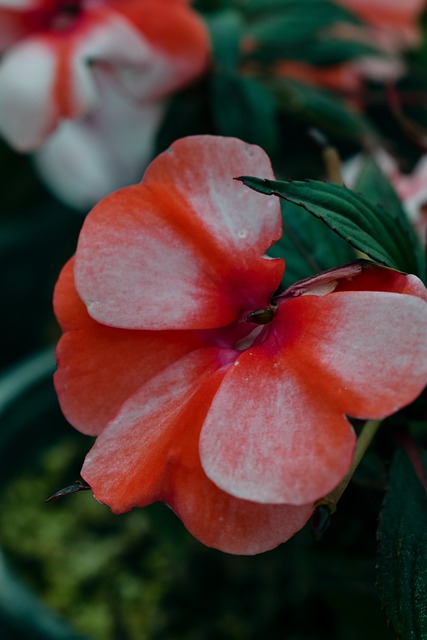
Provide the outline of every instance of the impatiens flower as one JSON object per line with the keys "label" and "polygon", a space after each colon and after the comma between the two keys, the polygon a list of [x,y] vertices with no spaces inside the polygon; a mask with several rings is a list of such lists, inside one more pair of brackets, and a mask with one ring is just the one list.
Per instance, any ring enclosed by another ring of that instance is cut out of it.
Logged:
{"label": "impatiens flower", "polygon": [[416,45],[420,37],[420,31],[417,23],[425,6],[425,0],[337,0],[337,3],[350,10],[362,20],[373,27],[375,37],[381,44],[392,48]]}
{"label": "impatiens flower", "polygon": [[265,252],[282,234],[279,200],[255,193],[233,178],[244,174],[274,178],[269,161],[262,149],[234,139],[199,136],[178,141],[149,165],[141,184],[117,191],[99,203],[86,218],[75,257],[64,267],[55,291],[55,310],[64,333],[57,349],[56,389],[66,418],[81,432],[98,437],[83,466],[82,475],[97,499],[119,513],[160,500],[169,505],[193,535],[207,545],[232,553],[251,554],[269,550],[292,536],[310,518],[314,502],[332,490],[349,470],[355,446],[355,433],[346,416],[382,419],[415,399],[427,383],[427,291],[418,278],[360,262],[320,274],[276,295],[284,270],[283,260],[266,257]]}
{"label": "impatiens flower", "polygon": [[63,199],[76,206],[88,206],[116,188],[137,180],[151,157],[155,135],[164,110],[164,98],[197,77],[206,67],[209,47],[206,28],[185,0],[34,0],[0,0],[0,99],[0,132],[11,145],[21,151],[37,151],[36,160],[48,184]]}

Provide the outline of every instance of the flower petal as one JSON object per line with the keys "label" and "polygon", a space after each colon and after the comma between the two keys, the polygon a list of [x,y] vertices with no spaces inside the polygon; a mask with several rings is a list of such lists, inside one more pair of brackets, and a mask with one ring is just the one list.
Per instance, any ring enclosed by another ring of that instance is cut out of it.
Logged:
{"label": "flower petal", "polygon": [[339,0],[339,3],[352,11],[363,19],[374,24],[390,27],[391,26],[401,27],[406,24],[411,25],[422,12],[424,8],[424,0],[407,0],[403,3],[399,0]]}
{"label": "flower petal", "polygon": [[[209,62],[209,39],[206,26],[196,12],[188,7],[188,2],[163,1],[163,7],[159,7],[159,0],[146,0],[142,3],[138,0],[117,4],[117,11],[127,19],[152,49],[154,55],[150,65],[146,65],[145,71],[141,72],[138,68],[123,70],[122,79],[130,91],[139,96],[150,96],[157,99],[183,86],[203,72]],[[167,12],[168,19],[164,20],[164,12]]]}
{"label": "flower petal", "polygon": [[427,302],[413,295],[366,291],[345,291],[326,296],[317,302],[310,298],[311,310],[308,304],[303,310],[306,327],[303,347],[307,355],[315,349],[315,365],[322,377],[324,392],[341,405],[346,414],[359,418],[381,419],[397,411],[414,400],[422,391],[427,383]]}
{"label": "flower petal", "polygon": [[5,3],[0,0],[0,52],[4,52],[9,47],[16,43],[20,39],[32,33],[33,31],[33,24],[31,20],[24,12],[16,11],[9,7],[9,3]]}
{"label": "flower petal", "polygon": [[425,4],[424,0],[407,0],[403,2],[399,0],[339,0],[339,3],[351,11],[362,20],[373,26],[378,27],[376,35],[377,39],[380,44],[390,44],[394,41],[401,46],[414,46],[419,40],[420,32],[417,24],[417,20],[420,16],[424,8]]}
{"label": "flower petal", "polygon": [[384,418],[416,398],[427,382],[427,306],[425,301],[412,295],[367,291],[344,291],[322,296],[310,295],[289,299],[280,304],[269,335],[263,344],[253,347],[241,355],[227,374],[213,402],[201,434],[200,445],[202,465],[209,478],[222,489],[238,497],[259,502],[305,504],[326,494],[338,484],[350,467],[355,439],[345,414],[360,418]]}
{"label": "flower petal", "polygon": [[196,351],[164,370],[132,396],[98,438],[86,458],[81,474],[91,486],[97,499],[108,504],[115,513],[125,512],[136,506],[144,506],[159,499],[172,467],[180,462],[182,453],[194,437],[194,425],[200,425],[224,373],[221,369],[221,351],[215,348],[205,348]]}
{"label": "flower petal", "polygon": [[277,199],[269,199],[246,188],[232,178],[243,173],[272,176],[268,158],[261,149],[231,138],[196,136],[177,141],[169,150],[155,159],[148,169],[141,185],[124,189],[108,197],[93,209],[86,220],[81,234],[76,257],[76,286],[92,317],[105,324],[125,328],[164,329],[203,329],[224,326],[236,320],[243,311],[268,305],[270,297],[279,284],[283,270],[283,261],[267,259],[261,255],[281,234],[280,204]]}
{"label": "flower petal", "polygon": [[[404,274],[368,261],[363,260],[358,262],[362,267],[362,272],[356,277],[344,278],[340,279],[337,283],[336,291],[373,291],[412,295],[427,301],[427,290],[422,281],[416,276],[412,274]],[[338,268],[339,271],[346,267]],[[329,271],[331,274],[334,270]]]}
{"label": "flower petal", "polygon": [[220,488],[236,497],[261,503],[301,505],[311,503],[326,494],[336,486],[348,470],[353,456],[355,437],[350,425],[341,412],[320,393],[306,371],[294,371],[296,357],[289,349],[274,355],[264,346],[250,349],[242,354],[224,380],[212,403],[200,436],[200,455],[204,472]]}
{"label": "flower petal", "polygon": [[1,10],[5,9],[10,10],[21,12],[26,11],[31,11],[43,9],[45,8],[46,4],[51,4],[51,0],[32,0],[0,0],[0,6]]}
{"label": "flower petal", "polygon": [[[107,8],[94,8],[83,12],[68,31],[47,32],[19,43],[8,51],[0,63],[0,130],[8,142],[20,150],[27,151],[38,147],[57,125],[60,119],[82,117],[98,106],[99,101],[93,76],[93,66],[129,65],[136,66],[146,74],[146,68],[153,69],[153,74],[164,72],[163,57],[156,53],[135,28],[119,13]],[[145,99],[153,100],[154,92],[148,87]],[[158,69],[157,61],[158,57],[162,63]]]}
{"label": "flower petal", "polygon": [[[313,513],[313,505],[302,506],[261,504],[236,498],[221,490],[208,479],[201,466],[196,446],[191,457],[189,451],[184,465],[177,466],[173,479],[173,486],[164,499],[178,515],[190,533],[204,544],[228,553],[246,555],[251,555],[267,551],[286,541],[304,526]],[[191,467],[191,475],[187,472]]]}
{"label": "flower petal", "polygon": [[57,112],[52,96],[52,85],[54,76],[56,72],[56,60],[54,52],[45,39],[41,38],[32,38],[14,47],[2,57],[0,64],[0,132],[11,145],[22,151],[26,151],[38,146],[42,141],[54,128],[56,124]]}
{"label": "flower petal", "polygon": [[74,207],[82,209],[88,209],[105,196],[117,189],[135,182],[139,179],[152,156],[155,138],[165,107],[164,103],[152,103],[141,105],[128,96],[119,91],[113,79],[107,74],[97,69],[94,74],[102,107],[95,110],[85,118],[64,121],[35,154],[36,165],[44,180],[57,197]]}
{"label": "flower petal", "polygon": [[87,457],[81,474],[91,486],[97,499],[110,505],[114,512],[123,512],[135,506],[144,506],[156,500],[162,500],[171,506],[191,533],[203,543],[229,553],[252,554],[271,549],[289,538],[305,524],[312,512],[312,506],[296,507],[281,505],[261,505],[236,499],[218,489],[205,475],[201,468],[198,453],[198,439],[200,428],[212,397],[224,373],[218,370],[218,358],[220,354],[216,349],[198,351],[162,373],[123,407],[119,415],[104,431]]}
{"label": "flower petal", "polygon": [[136,393],[145,382],[171,364],[204,344],[201,337],[189,332],[164,332],[160,334],[152,332],[124,331],[103,326],[93,321],[88,315],[74,288],[73,269],[73,259],[64,268],[57,283],[54,300],[55,311],[65,333],[58,345],[56,353],[59,368],[55,375],[55,385],[62,409],[70,423],[84,433],[94,435],[99,434],[109,420],[115,416],[122,404]]}

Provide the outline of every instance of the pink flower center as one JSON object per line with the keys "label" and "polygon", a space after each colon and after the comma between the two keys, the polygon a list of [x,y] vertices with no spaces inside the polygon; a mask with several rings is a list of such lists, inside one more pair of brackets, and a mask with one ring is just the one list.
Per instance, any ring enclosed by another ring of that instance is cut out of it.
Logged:
{"label": "pink flower center", "polygon": [[57,9],[51,19],[50,28],[55,31],[60,31],[67,30],[73,27],[82,10],[83,0],[58,0],[58,4]]}
{"label": "pink flower center", "polygon": [[46,0],[43,7],[39,9],[29,11],[25,17],[25,21],[34,31],[51,32],[58,32],[67,31],[73,28],[81,17],[89,7],[103,5],[105,0]]}
{"label": "pink flower center", "polygon": [[204,333],[206,337],[209,336],[215,346],[224,348],[226,351],[232,350],[236,352],[234,358],[238,357],[238,352],[244,351],[255,344],[261,344],[267,337],[270,332],[275,313],[277,308],[274,303],[265,308],[243,313],[242,317],[236,322],[216,330],[210,330]]}

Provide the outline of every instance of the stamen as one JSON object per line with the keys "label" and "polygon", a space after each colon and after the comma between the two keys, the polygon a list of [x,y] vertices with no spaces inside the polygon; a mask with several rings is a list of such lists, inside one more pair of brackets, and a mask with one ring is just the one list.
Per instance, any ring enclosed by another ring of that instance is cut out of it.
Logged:
{"label": "stamen", "polygon": [[277,308],[277,306],[269,305],[267,308],[261,309],[248,313],[246,320],[247,322],[251,322],[256,324],[263,325],[270,323],[273,319]]}

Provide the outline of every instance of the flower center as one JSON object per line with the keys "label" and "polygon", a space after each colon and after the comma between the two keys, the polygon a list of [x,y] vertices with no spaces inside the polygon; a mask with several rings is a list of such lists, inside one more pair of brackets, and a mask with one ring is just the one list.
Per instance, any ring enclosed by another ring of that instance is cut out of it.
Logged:
{"label": "flower center", "polygon": [[[260,343],[266,338],[270,331],[270,327],[264,326],[270,324],[274,318],[277,307],[273,302],[268,307],[252,311],[243,316],[242,320],[237,324],[240,328],[240,334],[235,336],[233,347],[238,350],[241,351],[248,349],[255,343]],[[250,325],[259,325],[251,328]]]}
{"label": "flower center", "polygon": [[51,28],[55,31],[62,31],[67,30],[73,26],[82,11],[83,0],[58,0],[57,7],[51,23]]}
{"label": "flower center", "polygon": [[255,324],[262,325],[269,324],[273,319],[277,309],[277,305],[270,304],[268,307],[254,311],[247,314],[246,319],[247,322],[251,322]]}
{"label": "flower center", "polygon": [[59,13],[67,16],[74,17],[80,13],[82,6],[82,0],[60,0],[60,6]]}

